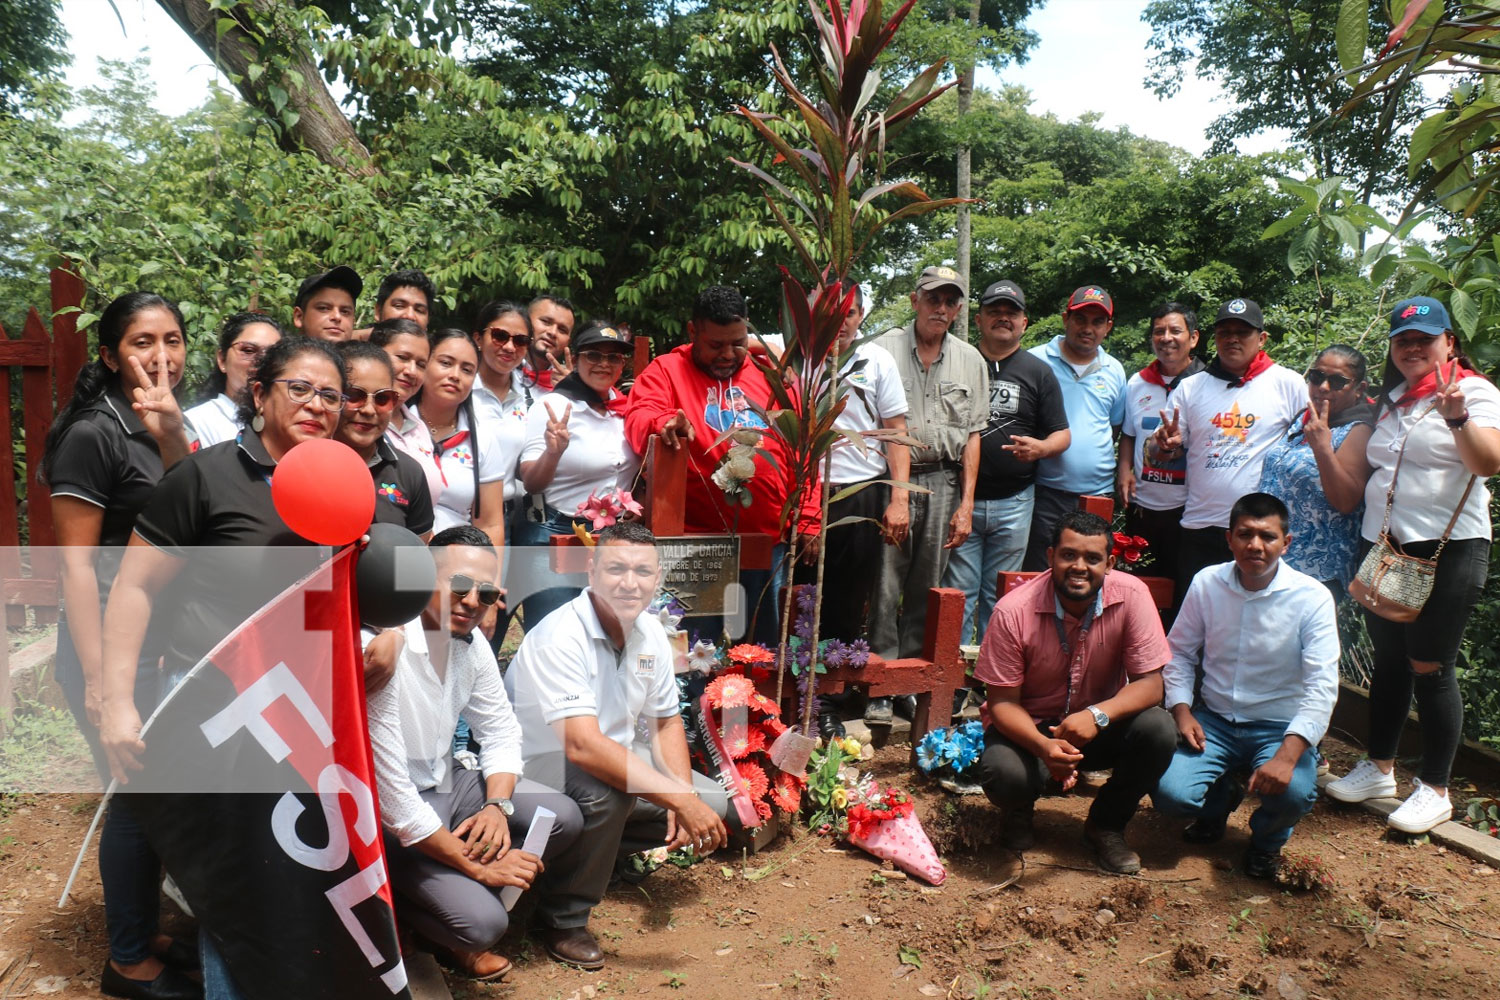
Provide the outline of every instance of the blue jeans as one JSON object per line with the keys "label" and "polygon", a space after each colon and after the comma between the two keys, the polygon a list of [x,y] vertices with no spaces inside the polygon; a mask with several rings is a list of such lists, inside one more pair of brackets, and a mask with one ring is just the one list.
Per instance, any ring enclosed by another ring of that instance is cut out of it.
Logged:
{"label": "blue jeans", "polygon": [[562,607],[579,595],[586,584],[586,577],[581,574],[553,574],[548,561],[548,549],[551,536],[572,534],[575,522],[587,524],[584,520],[574,518],[548,507],[548,520],[538,523],[524,520],[513,541],[528,569],[518,571],[508,584],[507,603],[513,608],[518,600],[523,616],[523,629],[529,631],[547,615]]}
{"label": "blue jeans", "polygon": [[[1152,794],[1153,808],[1165,814],[1185,817],[1217,819],[1230,813],[1234,795],[1233,772],[1256,769],[1274,757],[1286,733],[1286,722],[1230,722],[1198,704],[1192,712],[1204,731],[1205,748],[1200,752],[1179,746],[1171,763]],[[1288,787],[1278,795],[1261,795],[1259,806],[1250,817],[1251,845],[1256,849],[1277,854],[1290,837],[1297,822],[1312,809],[1317,797],[1316,779],[1317,751],[1310,746],[1298,760]]]}
{"label": "blue jeans", "polygon": [[961,590],[966,594],[960,643],[969,643],[977,625],[977,642],[982,641],[989,618],[997,599],[997,577],[1000,572],[1021,570],[1029,538],[1034,502],[1034,485],[1028,485],[1023,491],[1009,498],[975,501],[971,534],[959,547],[951,551],[942,586]]}
{"label": "blue jeans", "polygon": [[199,946],[205,1000],[245,1000],[244,995],[234,981],[226,963],[206,929],[200,929]]}

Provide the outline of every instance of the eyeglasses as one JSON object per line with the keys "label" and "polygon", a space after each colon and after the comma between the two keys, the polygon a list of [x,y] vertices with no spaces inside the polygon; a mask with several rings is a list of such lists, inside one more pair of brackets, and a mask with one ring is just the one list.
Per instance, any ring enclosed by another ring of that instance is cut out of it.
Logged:
{"label": "eyeglasses", "polygon": [[271,382],[285,384],[288,396],[292,402],[303,404],[310,402],[315,396],[321,400],[327,409],[334,411],[342,411],[346,397],[341,391],[332,389],[319,389],[309,382],[298,379],[276,379]]}
{"label": "eyeglasses", "polygon": [[1355,381],[1351,377],[1330,373],[1315,368],[1309,370],[1304,378],[1309,386],[1321,386],[1326,382],[1331,390],[1340,392]]}
{"label": "eyeglasses", "polygon": [[510,343],[519,348],[526,348],[533,339],[529,334],[513,334],[500,329],[492,329],[484,332],[496,346],[503,346]]}
{"label": "eyeglasses", "polygon": [[393,409],[399,399],[399,394],[396,390],[391,388],[372,391],[357,387],[349,387],[344,396],[349,406],[356,408],[362,408],[367,400],[372,400],[377,410],[388,410]]}
{"label": "eyeglasses", "polygon": [[263,355],[268,348],[258,344],[243,342],[237,342],[231,346],[231,350],[245,360],[253,360],[257,359]]}
{"label": "eyeglasses", "polygon": [[492,583],[478,583],[469,576],[461,574],[455,574],[449,578],[449,587],[452,597],[457,600],[466,597],[478,586],[478,599],[481,605],[488,607],[494,605],[499,601],[501,594],[500,588]]}
{"label": "eyeglasses", "polygon": [[623,367],[626,362],[626,354],[619,352],[606,352],[594,350],[585,350],[578,352],[577,356],[584,361],[594,365],[602,366]]}

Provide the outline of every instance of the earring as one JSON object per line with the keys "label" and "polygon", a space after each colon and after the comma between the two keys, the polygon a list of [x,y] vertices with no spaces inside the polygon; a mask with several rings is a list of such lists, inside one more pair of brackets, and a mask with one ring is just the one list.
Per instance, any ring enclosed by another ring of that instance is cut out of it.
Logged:
{"label": "earring", "polygon": [[265,420],[261,411],[257,411],[250,422],[250,427],[252,431],[258,434],[264,430],[265,424]]}

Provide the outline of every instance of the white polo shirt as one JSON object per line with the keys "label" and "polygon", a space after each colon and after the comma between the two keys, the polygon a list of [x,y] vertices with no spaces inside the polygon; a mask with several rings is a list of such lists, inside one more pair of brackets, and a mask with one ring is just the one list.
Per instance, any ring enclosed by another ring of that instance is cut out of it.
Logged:
{"label": "white polo shirt", "polygon": [[238,417],[238,407],[227,395],[221,393],[212,399],[185,410],[184,416],[195,435],[200,450],[235,438],[241,427]]}
{"label": "white polo shirt", "polygon": [[[848,389],[844,409],[835,421],[835,427],[857,433],[879,429],[883,420],[907,414],[909,407],[899,371],[889,352],[873,343],[856,346],[852,358],[841,374]],[[866,438],[864,451],[845,439],[837,442],[832,453],[831,484],[846,485],[886,475],[888,467],[882,443]]]}
{"label": "white polo shirt", "polygon": [[[1404,437],[1410,434],[1401,468],[1392,512],[1391,533],[1398,542],[1438,540],[1453,515],[1470,475],[1458,452],[1455,434],[1433,408],[1431,396],[1399,409],[1384,409],[1367,445],[1367,459],[1374,471],[1366,485],[1362,536],[1371,542],[1378,540],[1384,517],[1386,499]],[[1471,422],[1483,427],[1500,428],[1500,391],[1485,378],[1469,377],[1460,380]],[[1488,514],[1490,494],[1482,477],[1476,481],[1450,536],[1455,539],[1492,538],[1492,528]],[[1389,392],[1391,402],[1401,397],[1406,389],[1405,381]]]}
{"label": "white polo shirt", "polygon": [[[433,495],[435,533],[456,525],[471,523],[475,489],[474,462],[474,440],[471,436],[445,450],[435,444],[433,453],[441,478],[441,490]],[[515,469],[517,455],[513,450],[508,452],[490,424],[482,423],[478,430],[478,480],[481,485],[503,480],[506,468]],[[471,431],[462,409],[457,412],[457,433]]]}
{"label": "white polo shirt", "polygon": [[601,415],[588,405],[558,393],[548,393],[536,401],[527,414],[525,444],[520,456],[520,462],[531,462],[541,457],[545,448],[545,434],[549,416],[547,407],[560,418],[572,406],[568,421],[569,443],[558,461],[553,479],[543,492],[547,504],[567,515],[573,515],[591,492],[600,495],[614,488],[628,491],[640,466],[640,460],[626,441],[624,415],[608,411]]}
{"label": "white polo shirt", "polygon": [[1206,370],[1184,379],[1173,393],[1169,410],[1179,411],[1179,424],[1186,448],[1186,494],[1182,524],[1187,529],[1228,528],[1231,508],[1240,497],[1258,490],[1265,455],[1280,442],[1293,420],[1301,417],[1308,404],[1307,385],[1301,375],[1274,363],[1242,385],[1234,385]]}
{"label": "white polo shirt", "polygon": [[627,749],[632,748],[638,718],[667,718],[679,714],[679,694],[673,669],[673,651],[662,624],[653,614],[641,613],[626,637],[625,649],[617,654],[593,607],[590,590],[586,588],[581,595],[544,618],[527,633],[505,675],[505,685],[521,725],[523,759],[528,762],[543,756],[563,753],[562,722],[569,717],[596,716],[602,734]]}
{"label": "white polo shirt", "polygon": [[527,413],[532,399],[521,385],[521,376],[513,372],[510,388],[504,399],[500,399],[477,378],[473,386],[472,397],[477,420],[482,428],[487,428],[497,441],[503,454],[508,455],[514,454],[517,458],[505,475],[505,499],[509,501],[522,495],[524,491],[519,478],[518,461],[525,442]]}

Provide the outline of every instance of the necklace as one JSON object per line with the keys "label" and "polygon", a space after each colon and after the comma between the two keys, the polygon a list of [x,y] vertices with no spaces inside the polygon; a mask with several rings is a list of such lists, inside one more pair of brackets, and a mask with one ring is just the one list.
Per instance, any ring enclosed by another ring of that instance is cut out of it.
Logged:
{"label": "necklace", "polygon": [[434,438],[445,438],[457,430],[458,424],[458,417],[455,415],[454,419],[448,423],[439,425],[424,416],[424,420]]}

